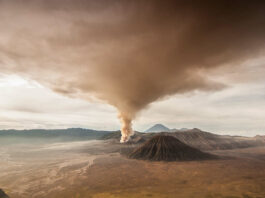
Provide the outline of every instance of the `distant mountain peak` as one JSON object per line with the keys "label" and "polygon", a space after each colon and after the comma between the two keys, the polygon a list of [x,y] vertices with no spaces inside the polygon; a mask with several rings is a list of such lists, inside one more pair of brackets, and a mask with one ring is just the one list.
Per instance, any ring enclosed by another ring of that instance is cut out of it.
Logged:
{"label": "distant mountain peak", "polygon": [[145,131],[146,132],[166,132],[170,131],[170,129],[162,124],[155,124],[155,125]]}

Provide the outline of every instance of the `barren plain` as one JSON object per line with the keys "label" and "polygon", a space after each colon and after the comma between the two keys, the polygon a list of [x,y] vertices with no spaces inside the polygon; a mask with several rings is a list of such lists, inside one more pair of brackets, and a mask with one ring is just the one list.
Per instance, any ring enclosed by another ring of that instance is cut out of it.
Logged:
{"label": "barren plain", "polygon": [[23,144],[1,147],[0,158],[0,186],[11,198],[26,198],[30,197],[41,198],[47,197],[52,198],[118,198],[125,197],[132,198],[136,197],[171,198],[265,198],[265,147],[246,148],[240,149],[211,151],[211,153],[221,156],[221,159],[215,160],[194,161],[186,162],[154,162],[139,160],[129,159],[119,153],[120,147],[107,141],[97,140],[88,141],[72,142],[67,142],[44,144]]}

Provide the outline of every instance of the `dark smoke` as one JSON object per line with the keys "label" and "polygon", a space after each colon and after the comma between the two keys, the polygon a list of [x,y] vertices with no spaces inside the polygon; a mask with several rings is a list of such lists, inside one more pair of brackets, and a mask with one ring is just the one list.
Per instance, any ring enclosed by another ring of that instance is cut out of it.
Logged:
{"label": "dark smoke", "polygon": [[227,65],[233,68],[243,61],[254,57],[264,55],[265,33],[265,1],[220,0],[216,1],[117,1],[45,0],[12,1],[0,0],[0,67],[2,72],[9,73],[17,73],[36,80],[58,92],[75,97],[89,99],[92,95],[116,107],[120,113],[122,123],[123,141],[127,141],[132,133],[131,122],[139,111],[151,103],[168,95],[179,94],[196,90],[217,90],[226,86],[210,79],[205,73],[210,70]]}

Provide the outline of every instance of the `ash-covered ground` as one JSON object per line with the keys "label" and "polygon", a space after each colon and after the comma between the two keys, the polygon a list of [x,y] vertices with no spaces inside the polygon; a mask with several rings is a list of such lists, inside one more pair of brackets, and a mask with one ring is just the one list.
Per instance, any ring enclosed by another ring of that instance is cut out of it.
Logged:
{"label": "ash-covered ground", "polygon": [[227,150],[212,150],[208,152],[222,157],[215,160],[194,161],[184,162],[155,162],[132,159],[128,159],[125,155],[119,153],[126,147],[128,151],[134,149],[135,145],[123,145],[107,140],[87,140],[85,141],[49,142],[25,142],[1,144],[0,149],[0,186],[11,198],[26,198],[30,197],[41,198],[68,198],[77,197],[81,198],[136,197],[170,197],[189,198],[193,197],[200,198],[261,198],[265,196],[265,147],[263,146]]}

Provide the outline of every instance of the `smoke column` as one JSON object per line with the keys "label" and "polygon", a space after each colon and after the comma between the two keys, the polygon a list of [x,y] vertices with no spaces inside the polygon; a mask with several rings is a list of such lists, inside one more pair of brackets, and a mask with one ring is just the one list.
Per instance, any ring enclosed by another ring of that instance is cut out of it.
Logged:
{"label": "smoke column", "polygon": [[123,143],[128,141],[130,137],[131,136],[135,133],[134,132],[132,128],[132,119],[121,113],[119,116],[122,126],[121,129],[122,136],[120,142]]}
{"label": "smoke column", "polygon": [[29,0],[25,1],[15,0],[0,0],[0,71],[7,74],[17,74],[35,80],[57,92],[68,96],[90,100],[95,97],[117,108],[122,126],[122,137],[121,142],[126,142],[133,133],[132,122],[139,112],[153,102],[175,94],[181,94],[198,90],[205,91],[214,91],[226,88],[225,84],[216,81],[207,75],[210,71],[224,66],[234,68],[246,60],[264,55],[265,37],[265,2],[256,0],[250,1],[235,0],[203,1],[173,1],[149,0],[143,1],[95,0]]}

